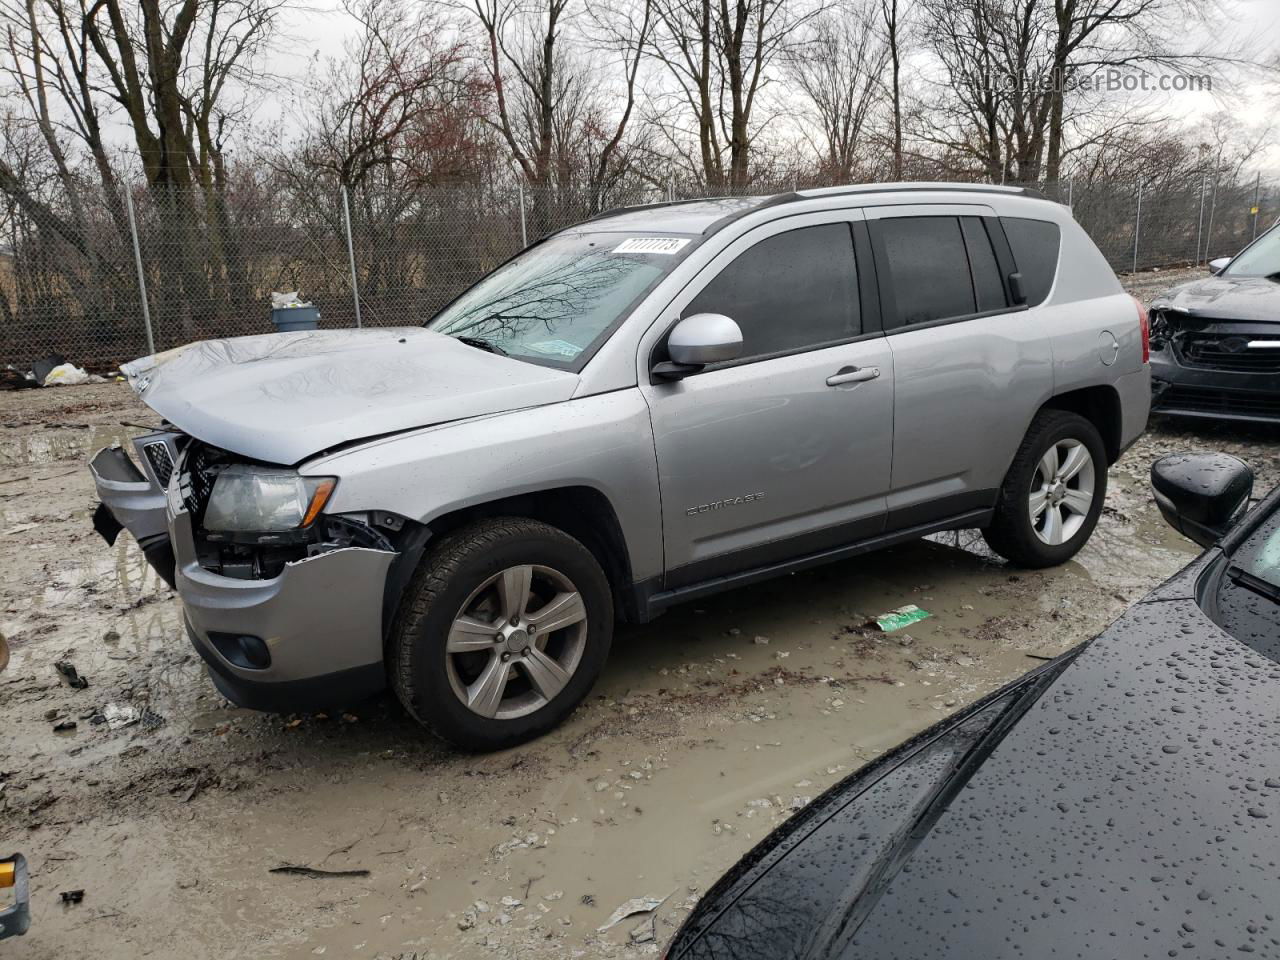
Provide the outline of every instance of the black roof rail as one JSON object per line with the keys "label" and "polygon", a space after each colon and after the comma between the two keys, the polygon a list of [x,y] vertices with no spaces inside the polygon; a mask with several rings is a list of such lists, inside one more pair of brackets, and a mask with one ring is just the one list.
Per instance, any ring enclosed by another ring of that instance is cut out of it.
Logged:
{"label": "black roof rail", "polygon": [[971,192],[1010,195],[1022,195],[1037,199],[1048,199],[1039,189],[1020,185],[1012,185],[954,182],[901,182],[886,184],[851,184],[835,187],[815,188],[808,198],[819,196],[838,196],[857,193],[933,192]]}

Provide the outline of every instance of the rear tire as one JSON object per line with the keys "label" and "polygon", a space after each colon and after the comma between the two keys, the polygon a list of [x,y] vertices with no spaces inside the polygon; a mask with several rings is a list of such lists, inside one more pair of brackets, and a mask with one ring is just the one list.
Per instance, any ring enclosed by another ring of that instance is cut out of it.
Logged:
{"label": "rear tire", "polygon": [[614,622],[612,596],[604,571],[588,549],[561,530],[527,518],[497,518],[473,523],[444,538],[428,555],[406,590],[390,638],[389,663],[392,686],[408,712],[442,738],[466,750],[487,751],[511,747],[554,729],[587,695],[607,660]]}
{"label": "rear tire", "polygon": [[1015,456],[1002,485],[992,523],[982,533],[990,548],[1014,564],[1030,568],[1042,568],[1061,564],[1076,554],[1092,533],[1104,504],[1107,481],[1107,461],[1104,445],[1096,427],[1086,418],[1068,411],[1048,409],[1037,414]]}

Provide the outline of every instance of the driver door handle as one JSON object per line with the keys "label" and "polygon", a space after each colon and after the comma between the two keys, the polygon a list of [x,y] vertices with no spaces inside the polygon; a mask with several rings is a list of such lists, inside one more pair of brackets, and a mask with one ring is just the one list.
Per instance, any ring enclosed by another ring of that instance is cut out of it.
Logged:
{"label": "driver door handle", "polygon": [[834,375],[828,377],[825,381],[827,385],[832,387],[855,383],[871,381],[880,377],[880,371],[878,367],[844,367]]}

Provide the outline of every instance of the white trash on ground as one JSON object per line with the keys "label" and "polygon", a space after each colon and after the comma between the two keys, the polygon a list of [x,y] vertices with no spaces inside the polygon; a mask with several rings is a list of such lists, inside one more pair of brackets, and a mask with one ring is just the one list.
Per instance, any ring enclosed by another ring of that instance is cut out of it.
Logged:
{"label": "white trash on ground", "polygon": [[65,363],[53,368],[46,376],[42,385],[46,387],[64,385],[77,385],[90,382],[91,376],[84,369],[77,367],[72,363]]}

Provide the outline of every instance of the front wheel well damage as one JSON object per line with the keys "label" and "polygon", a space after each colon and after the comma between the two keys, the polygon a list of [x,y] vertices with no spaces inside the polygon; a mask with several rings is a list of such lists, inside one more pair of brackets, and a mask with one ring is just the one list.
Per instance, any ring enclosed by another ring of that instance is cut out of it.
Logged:
{"label": "front wheel well damage", "polygon": [[632,582],[630,560],[622,530],[613,506],[605,495],[595,488],[584,486],[569,486],[517,495],[470,506],[435,518],[427,524],[433,539],[441,537],[475,521],[499,517],[521,517],[537,520],[558,528],[584,545],[594,556],[609,580],[615,607],[627,620],[635,620],[639,614],[630,586]]}
{"label": "front wheel well damage", "polygon": [[1041,409],[1057,409],[1075,413],[1090,421],[1099,432],[1108,458],[1108,465],[1114,465],[1121,453],[1122,413],[1119,395],[1115,388],[1107,385],[1099,385],[1066,392],[1052,397],[1043,404]]}

